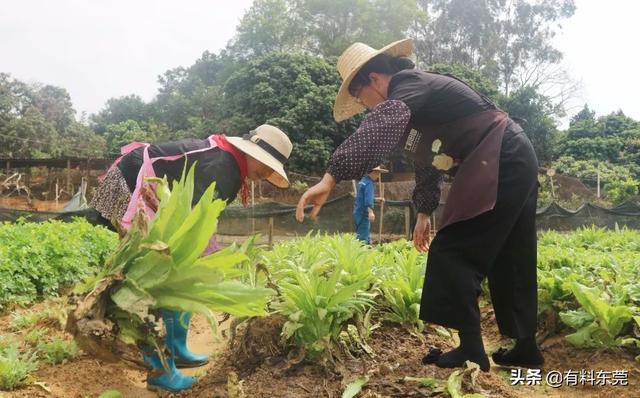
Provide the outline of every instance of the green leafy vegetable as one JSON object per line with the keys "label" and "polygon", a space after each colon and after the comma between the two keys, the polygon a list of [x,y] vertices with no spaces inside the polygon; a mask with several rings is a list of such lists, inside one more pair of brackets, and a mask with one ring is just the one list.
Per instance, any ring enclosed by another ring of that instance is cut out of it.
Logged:
{"label": "green leafy vegetable", "polygon": [[[192,209],[194,167],[168,191],[166,179],[152,179],[160,202],[156,217],[149,221],[143,212],[138,211],[131,228],[121,241],[117,249],[108,259],[102,272],[76,289],[85,295],[74,311],[70,328],[84,348],[91,349],[97,347],[86,340],[107,331],[117,335],[124,344],[143,343],[157,346],[159,325],[155,310],[162,308],[205,314],[213,328],[216,323],[214,311],[220,311],[239,316],[258,316],[266,314],[266,304],[272,290],[258,286],[250,286],[238,280],[248,272],[241,264],[248,258],[238,246],[231,246],[205,257],[201,256],[217,228],[217,220],[225,205],[224,200],[214,199],[215,183],[207,189],[196,205]],[[111,346],[111,353],[124,357],[120,349]],[[96,345],[105,346],[105,338]]]}
{"label": "green leafy vegetable", "polygon": [[342,395],[342,398],[353,398],[361,392],[362,388],[369,380],[369,376],[361,376],[356,379],[347,385]]}

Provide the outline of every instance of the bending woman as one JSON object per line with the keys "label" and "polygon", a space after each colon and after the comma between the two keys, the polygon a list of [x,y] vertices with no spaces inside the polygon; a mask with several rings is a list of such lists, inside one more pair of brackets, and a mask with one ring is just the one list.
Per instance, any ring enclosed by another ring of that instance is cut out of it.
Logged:
{"label": "bending woman", "polygon": [[[500,333],[517,340],[513,348],[499,350],[492,356],[495,363],[508,366],[538,367],[544,362],[535,340],[537,321],[536,238],[535,220],[538,164],[533,147],[521,128],[487,98],[453,77],[416,70],[408,57],[413,49],[411,40],[402,40],[377,50],[361,43],[352,44],[338,59],[338,69],[343,79],[334,107],[335,121],[345,120],[366,109],[371,110],[357,130],[337,148],[321,181],[304,193],[299,202],[296,216],[300,222],[304,217],[304,205],[312,202],[311,218],[316,216],[335,184],[341,180],[358,179],[382,161],[396,147],[401,146],[414,161],[416,184],[413,197],[418,213],[413,237],[415,247],[421,251],[429,250],[420,313],[421,320],[458,330],[461,345],[445,354],[435,349],[422,361],[442,367],[460,367],[468,360],[478,363],[485,372],[490,367],[481,336],[478,300],[482,279],[488,278],[492,301]],[[454,177],[437,235],[430,241],[430,216],[439,204],[439,184],[443,172]]]}
{"label": "bending woman", "polygon": [[[265,180],[280,188],[288,187],[289,183],[283,166],[291,154],[292,144],[286,135],[277,128],[269,125],[263,125],[242,137],[226,137],[222,135],[213,135],[206,139],[189,139],[156,145],[134,143],[123,148],[123,154],[109,170],[90,204],[100,213],[101,223],[110,227],[117,223],[126,228],[132,221],[140,196],[140,188],[144,177],[154,176],[165,177],[171,181],[180,180],[186,160],[188,169],[195,161],[193,204],[197,203],[208,187],[216,181],[216,197],[232,202],[240,191],[244,207],[248,199],[247,180]],[[188,350],[186,343],[191,314],[164,309],[161,311],[166,331],[165,343],[168,350],[168,368],[164,369],[158,354],[149,347],[142,347],[144,360],[155,371],[147,379],[148,389],[161,389],[176,392],[190,388],[195,380],[178,371],[176,367],[189,367],[202,366],[208,362],[208,356],[195,354]],[[214,240],[207,250],[215,251],[217,247]]]}

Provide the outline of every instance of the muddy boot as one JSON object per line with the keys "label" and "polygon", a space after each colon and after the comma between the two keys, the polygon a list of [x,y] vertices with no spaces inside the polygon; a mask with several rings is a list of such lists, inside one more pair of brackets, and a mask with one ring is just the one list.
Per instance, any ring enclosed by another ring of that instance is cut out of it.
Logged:
{"label": "muddy boot", "polygon": [[514,347],[510,349],[502,348],[492,354],[492,359],[497,365],[509,367],[540,368],[544,363],[544,359],[536,343],[535,337],[529,337],[527,338],[517,339]]}
{"label": "muddy boot", "polygon": [[178,311],[162,310],[162,315],[166,325],[173,324],[173,338],[169,340],[169,333],[166,339],[167,348],[173,352],[175,356],[175,365],[178,367],[197,367],[205,365],[210,361],[207,355],[193,353],[187,349],[187,341],[188,329],[191,318],[191,313]]}

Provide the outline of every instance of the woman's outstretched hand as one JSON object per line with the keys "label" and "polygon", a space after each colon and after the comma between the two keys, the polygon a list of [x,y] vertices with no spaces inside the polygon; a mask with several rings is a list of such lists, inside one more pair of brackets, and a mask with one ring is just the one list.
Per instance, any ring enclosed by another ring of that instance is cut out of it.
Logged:
{"label": "woman's outstretched hand", "polygon": [[297,205],[296,214],[296,218],[298,222],[302,222],[304,219],[304,209],[307,204],[313,204],[313,207],[310,213],[310,218],[315,219],[320,210],[326,201],[331,191],[336,183],[335,178],[326,172],[321,181],[307,190],[300,199]]}
{"label": "woman's outstretched hand", "polygon": [[418,213],[417,218],[416,224],[414,229],[413,238],[415,248],[420,252],[425,252],[429,250],[431,240],[430,231],[431,227],[430,218],[427,214],[423,213]]}

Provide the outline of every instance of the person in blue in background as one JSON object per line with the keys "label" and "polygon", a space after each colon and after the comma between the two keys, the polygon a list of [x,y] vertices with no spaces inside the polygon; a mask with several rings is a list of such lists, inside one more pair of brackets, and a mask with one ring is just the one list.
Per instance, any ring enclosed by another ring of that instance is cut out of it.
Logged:
{"label": "person in blue in background", "polygon": [[360,180],[357,185],[353,211],[353,218],[358,241],[359,240],[369,244],[371,243],[370,234],[371,228],[371,224],[375,219],[374,209],[375,195],[375,181],[379,179],[381,174],[388,172],[382,166],[378,166]]}

